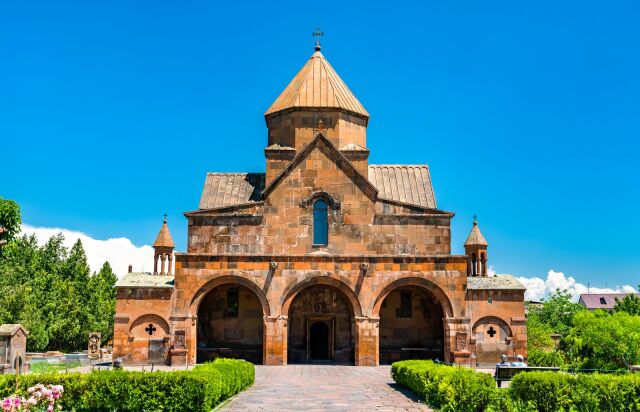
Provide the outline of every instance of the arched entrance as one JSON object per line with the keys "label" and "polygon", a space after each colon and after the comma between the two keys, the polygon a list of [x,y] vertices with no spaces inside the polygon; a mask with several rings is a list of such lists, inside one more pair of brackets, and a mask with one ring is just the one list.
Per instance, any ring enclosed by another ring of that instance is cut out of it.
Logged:
{"label": "arched entrance", "polygon": [[257,295],[246,286],[234,283],[217,286],[207,293],[201,301],[198,309],[197,350],[197,359],[198,363],[219,357],[227,357],[243,359],[259,364],[263,362],[263,336],[264,332],[263,306]]}
{"label": "arched entrance", "polygon": [[383,300],[379,312],[380,319],[379,338],[380,364],[388,364],[399,360],[414,359],[437,359],[444,360],[445,337],[444,330],[444,311],[441,304],[434,294],[425,288],[408,284],[392,290]]}
{"label": "arched entrance", "polygon": [[288,323],[288,363],[323,362],[333,362],[341,364],[353,364],[355,351],[353,315],[354,311],[348,298],[339,289],[332,286],[321,284],[317,284],[308,287],[299,292],[292,301],[289,308]]}

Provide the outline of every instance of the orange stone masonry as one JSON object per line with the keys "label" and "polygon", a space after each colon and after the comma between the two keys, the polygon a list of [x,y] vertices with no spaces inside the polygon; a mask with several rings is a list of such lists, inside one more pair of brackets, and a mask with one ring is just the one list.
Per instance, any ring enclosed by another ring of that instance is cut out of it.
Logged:
{"label": "orange stone masonry", "polygon": [[[475,221],[463,255],[451,255],[450,223],[454,214],[437,208],[428,165],[369,165],[366,138],[369,114],[327,62],[318,49],[265,115],[268,130],[265,173],[208,173],[199,209],[185,213],[188,226],[187,253],[174,253],[165,220],[155,252],[170,265],[152,273],[128,273],[118,283],[114,336],[114,355],[127,363],[192,364],[220,356],[238,357],[269,365],[284,365],[290,362],[330,362],[369,366],[412,358],[433,358],[469,366],[497,363],[501,353],[526,355],[525,288],[511,275],[486,276],[487,244]],[[171,261],[175,262],[175,275],[171,274]]]}

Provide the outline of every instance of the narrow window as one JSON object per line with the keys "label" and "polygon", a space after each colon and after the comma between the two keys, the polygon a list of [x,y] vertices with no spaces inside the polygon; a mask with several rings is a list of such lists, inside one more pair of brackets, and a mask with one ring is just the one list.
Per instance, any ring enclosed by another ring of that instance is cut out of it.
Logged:
{"label": "narrow window", "polygon": [[227,291],[226,309],[226,313],[227,317],[237,318],[239,313],[239,288],[229,288]]}
{"label": "narrow window", "polygon": [[476,276],[477,274],[477,261],[476,254],[474,253],[472,253],[472,259],[471,257],[472,263],[472,276]]}
{"label": "narrow window", "polygon": [[604,297],[600,297],[600,304],[605,305],[607,304],[606,299]]}
{"label": "narrow window", "polygon": [[327,204],[324,200],[320,199],[315,202],[313,208],[313,214],[314,218],[313,225],[313,243],[316,245],[328,245],[328,213]]}
{"label": "narrow window", "polygon": [[411,292],[407,291],[402,291],[400,298],[400,308],[397,309],[396,314],[396,318],[412,318],[412,305]]}

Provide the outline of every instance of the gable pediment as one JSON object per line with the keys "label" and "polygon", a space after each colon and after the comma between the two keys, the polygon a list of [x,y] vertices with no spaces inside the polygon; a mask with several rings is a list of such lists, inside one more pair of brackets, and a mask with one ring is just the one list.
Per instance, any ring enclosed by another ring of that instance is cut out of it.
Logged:
{"label": "gable pediment", "polygon": [[[349,180],[373,201],[375,201],[378,191],[376,187],[363,175],[356,168],[340,151],[337,147],[321,133],[319,132],[310,143],[301,150],[291,161],[273,180],[264,190],[262,194],[264,200],[295,171],[301,169],[307,169],[311,166],[316,172],[316,178],[313,183],[314,189],[320,191],[325,190],[330,191],[328,187],[320,181],[323,177],[327,178],[330,174],[330,170],[335,169],[341,171],[340,175]],[[331,162],[333,168],[327,168],[322,166],[323,161]],[[306,184],[310,183],[312,173],[308,173],[304,180]],[[315,158],[314,153],[321,153],[320,158]]]}

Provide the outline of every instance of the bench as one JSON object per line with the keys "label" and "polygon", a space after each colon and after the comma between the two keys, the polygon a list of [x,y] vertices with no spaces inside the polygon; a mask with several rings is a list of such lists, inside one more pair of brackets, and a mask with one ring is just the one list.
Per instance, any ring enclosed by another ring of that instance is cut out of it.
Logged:
{"label": "bench", "polygon": [[561,369],[557,367],[523,367],[515,366],[517,367],[507,366],[496,366],[495,375],[495,379],[498,387],[501,387],[501,383],[505,381],[511,381],[513,377],[518,373],[522,372],[541,371],[551,371],[556,372]]}

